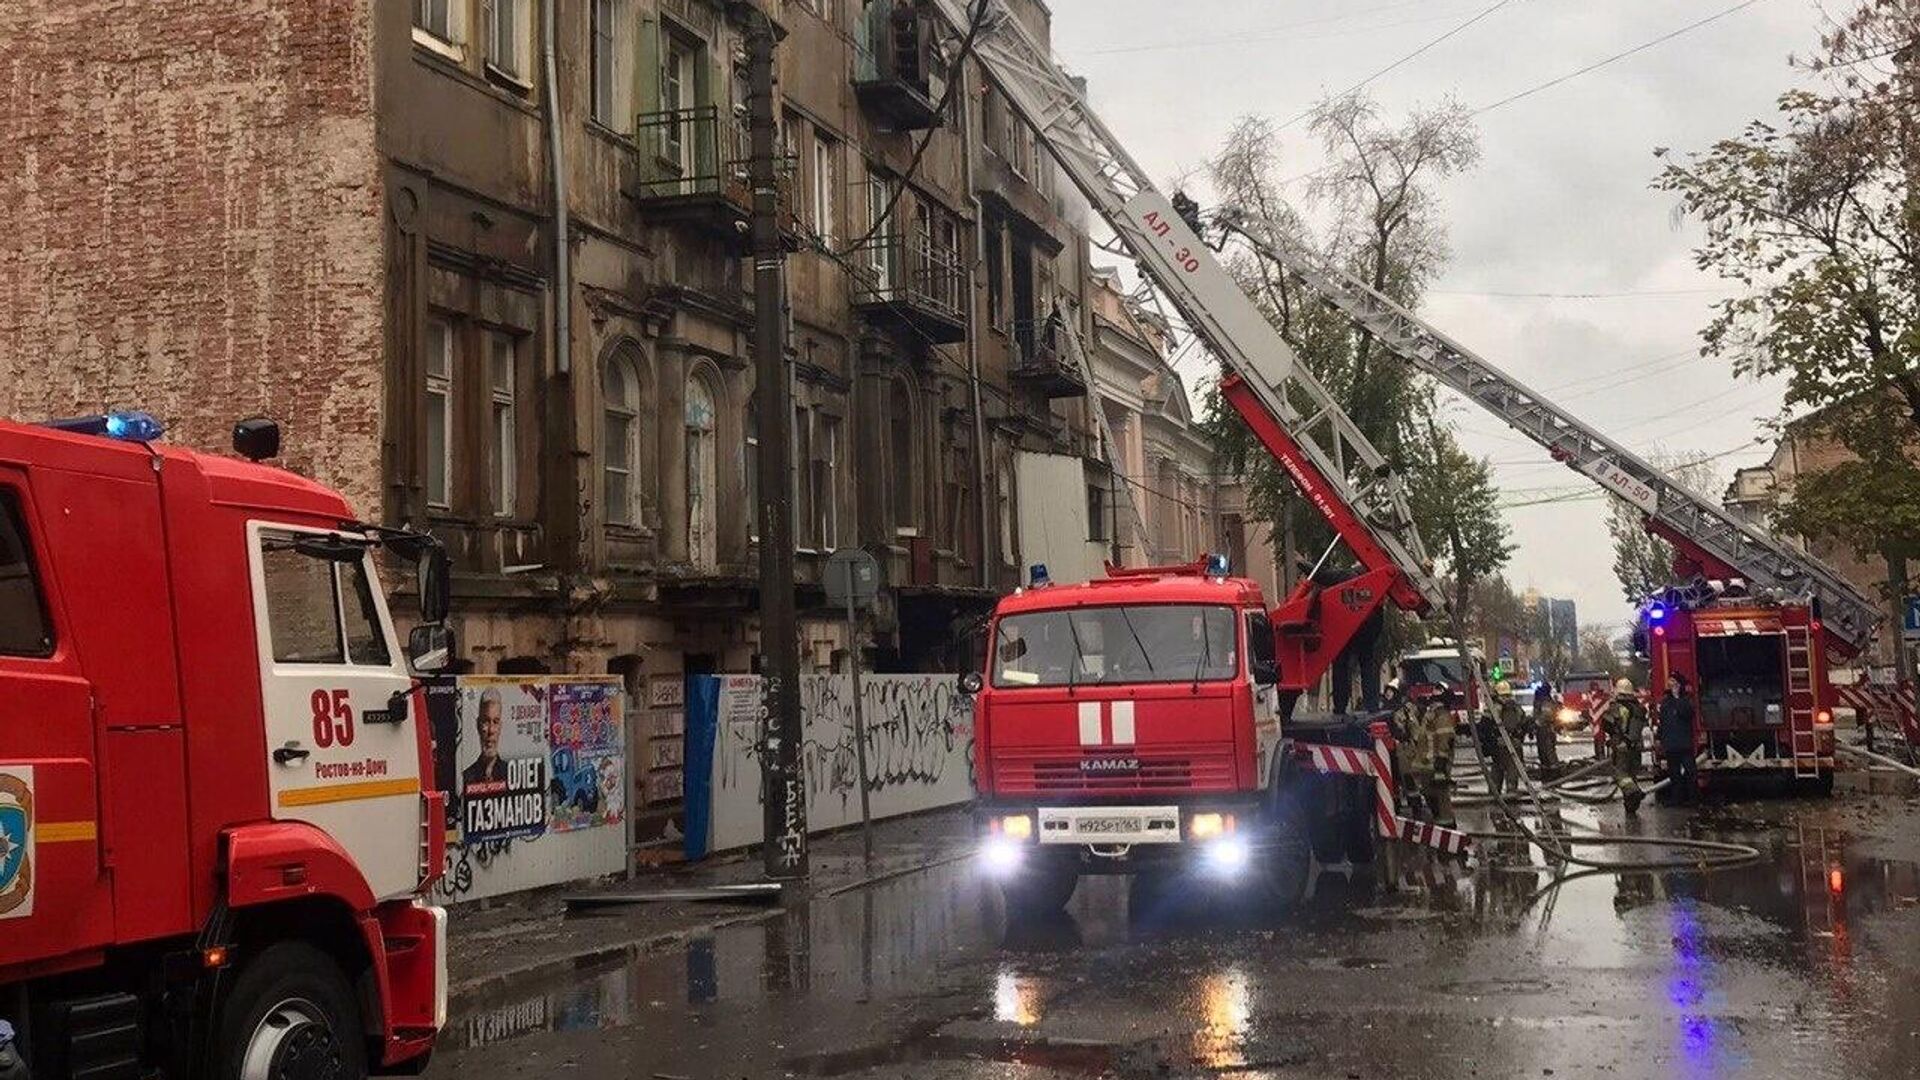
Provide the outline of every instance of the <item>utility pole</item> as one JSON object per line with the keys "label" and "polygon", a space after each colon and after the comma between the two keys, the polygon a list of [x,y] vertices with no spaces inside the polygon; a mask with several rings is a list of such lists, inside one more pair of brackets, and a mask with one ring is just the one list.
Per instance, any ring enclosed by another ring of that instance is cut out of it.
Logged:
{"label": "utility pole", "polygon": [[775,30],[769,15],[756,4],[740,2],[733,9],[744,16],[749,71],[750,177],[753,199],[750,234],[754,270],[756,391],[760,437],[757,466],[760,478],[759,533],[763,741],[761,754],[765,874],[774,880],[803,879],[809,874],[805,793],[799,751],[803,735],[800,709],[798,639],[795,604],[791,442],[791,386],[786,358],[784,247],[778,225],[778,180],[774,68]]}

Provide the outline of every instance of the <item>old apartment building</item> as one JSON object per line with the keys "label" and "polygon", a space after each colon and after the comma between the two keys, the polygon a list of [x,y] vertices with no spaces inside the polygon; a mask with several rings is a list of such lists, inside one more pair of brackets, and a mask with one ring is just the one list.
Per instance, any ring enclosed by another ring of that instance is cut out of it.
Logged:
{"label": "old apartment building", "polygon": [[[0,95],[10,136],[0,148],[0,196],[13,212],[0,252],[0,414],[27,418],[142,406],[164,419],[174,440],[222,449],[233,419],[263,413],[283,421],[286,465],[344,490],[367,519],[428,524],[456,555],[456,626],[464,663],[477,672],[618,671],[637,693],[685,670],[748,671],[757,641],[756,510],[769,478],[756,475],[743,30],[756,5],[727,0],[441,0],[242,0],[183,8],[77,0],[0,9]],[[1020,575],[1015,455],[1030,451],[1084,452],[1091,443],[1070,402],[1088,390],[1057,348],[1062,327],[1087,331],[1087,237],[1045,154],[972,64],[956,71],[957,35],[912,0],[762,0],[777,25],[794,424],[795,490],[804,665],[826,669],[849,645],[818,584],[828,552],[859,545],[881,559],[886,590],[859,643],[877,670],[951,670],[965,632]],[[1051,17],[1039,0],[1023,0],[1016,13],[1044,37]]]}
{"label": "old apartment building", "polygon": [[[262,411],[286,422],[289,465],[345,489],[368,517],[428,523],[456,551],[462,652],[477,670],[746,670],[754,644],[756,474],[746,221],[743,4],[701,0],[594,0],[556,5],[551,69],[538,0],[412,0],[376,3],[245,0],[186,16],[139,7],[92,20],[104,4],[32,5],[0,17],[6,50],[34,61],[10,67],[6,195],[23,212],[0,272],[6,414],[33,416],[139,404],[166,418],[178,439],[219,447],[231,418]],[[907,0],[787,0],[766,8],[778,23],[795,437],[802,609],[819,608],[819,570],[831,549],[859,545],[881,557],[889,585],[870,643],[883,670],[945,666],[957,632],[1016,577],[1015,452],[1085,442],[1049,401],[1086,392],[1049,340],[1047,316],[1085,317],[1085,241],[1041,149],[974,70],[949,71],[956,35]],[[816,610],[804,629],[809,662],[824,667],[845,644],[833,613]],[[1019,14],[1044,34],[1049,13],[1031,2]]]}

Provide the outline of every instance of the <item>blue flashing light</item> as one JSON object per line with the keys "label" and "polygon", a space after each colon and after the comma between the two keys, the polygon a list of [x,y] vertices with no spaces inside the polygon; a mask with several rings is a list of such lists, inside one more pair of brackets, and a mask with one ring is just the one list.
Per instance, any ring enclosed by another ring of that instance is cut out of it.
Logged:
{"label": "blue flashing light", "polygon": [[164,433],[164,426],[148,412],[137,410],[126,410],[91,416],[49,421],[44,426],[71,433],[106,437],[118,440],[148,442],[160,439]]}
{"label": "blue flashing light", "polygon": [[1052,584],[1046,565],[1042,563],[1031,564],[1029,585],[1033,588],[1042,588]]}
{"label": "blue flashing light", "polygon": [[1229,564],[1227,556],[1222,553],[1212,553],[1207,556],[1205,563],[1207,575],[1211,577],[1223,578],[1229,575]]}
{"label": "blue flashing light", "polygon": [[159,440],[164,433],[164,426],[149,413],[137,410],[111,413],[107,415],[105,423],[106,434],[111,438],[142,442]]}
{"label": "blue flashing light", "polygon": [[1660,623],[1664,621],[1668,614],[1668,609],[1664,604],[1656,603],[1649,606],[1647,612],[1648,618],[1651,623]]}

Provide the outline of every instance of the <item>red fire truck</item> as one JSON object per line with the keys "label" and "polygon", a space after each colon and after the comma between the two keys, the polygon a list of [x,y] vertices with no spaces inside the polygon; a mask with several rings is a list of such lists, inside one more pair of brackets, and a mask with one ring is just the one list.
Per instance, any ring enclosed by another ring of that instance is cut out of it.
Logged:
{"label": "red fire truck", "polygon": [[[352,1077],[420,1069],[446,1016],[445,913],[422,899],[443,862],[443,795],[425,788],[433,776],[423,696],[409,670],[431,671],[448,660],[446,555],[430,537],[359,524],[339,493],[257,461],[277,454],[279,430],[263,420],[235,426],[241,460],[166,446],[146,414],[122,413],[38,426],[0,422],[0,1029],[19,1070],[8,1077]],[[375,563],[415,563],[422,621],[402,648]]]}
{"label": "red fire truck", "polygon": [[1649,663],[1649,698],[1657,703],[1678,675],[1695,703],[1695,755],[1700,758],[1701,783],[1738,775],[1768,775],[1793,779],[1794,784],[1816,794],[1831,794],[1836,764],[1833,717],[1835,693],[1829,681],[1829,656],[1847,657],[1853,653],[1847,642],[1833,639],[1811,606],[1755,597],[1741,580],[1698,578],[1702,567],[1680,543],[1677,573],[1696,575],[1691,586],[1666,590],[1642,606],[1636,644]]}
{"label": "red fire truck", "polygon": [[1017,910],[1053,910],[1067,902],[1081,874],[1195,873],[1227,884],[1244,880],[1275,898],[1289,902],[1305,887],[1312,853],[1328,861],[1372,859],[1376,807],[1374,782],[1363,776],[1321,775],[1305,761],[1307,744],[1338,746],[1371,756],[1375,732],[1364,719],[1330,718],[1281,724],[1302,684],[1320,676],[1299,668],[1283,679],[1283,646],[1256,582],[1228,576],[1224,557],[1213,556],[1190,565],[1108,570],[1105,578],[1082,584],[1049,586],[1040,567],[1036,584],[1000,601],[989,628],[987,673],[963,675],[963,688],[974,693],[976,814],[984,839],[984,860]]}

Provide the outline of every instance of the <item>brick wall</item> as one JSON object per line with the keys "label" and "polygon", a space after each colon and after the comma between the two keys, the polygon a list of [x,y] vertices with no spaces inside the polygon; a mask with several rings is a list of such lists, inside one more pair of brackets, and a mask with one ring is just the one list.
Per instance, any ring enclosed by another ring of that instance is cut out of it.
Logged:
{"label": "brick wall", "polygon": [[0,319],[0,416],[30,418],[142,405],[168,422],[175,442],[224,449],[231,419],[262,412],[283,422],[287,465],[341,488],[363,513],[379,513],[382,349],[382,196],[374,134],[371,0],[8,0],[0,5]]}

